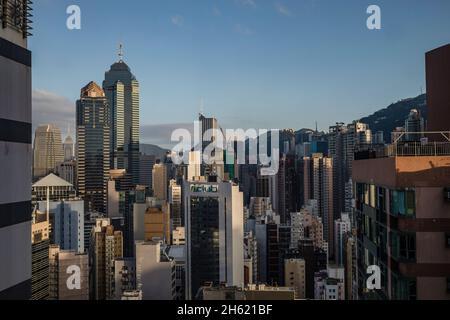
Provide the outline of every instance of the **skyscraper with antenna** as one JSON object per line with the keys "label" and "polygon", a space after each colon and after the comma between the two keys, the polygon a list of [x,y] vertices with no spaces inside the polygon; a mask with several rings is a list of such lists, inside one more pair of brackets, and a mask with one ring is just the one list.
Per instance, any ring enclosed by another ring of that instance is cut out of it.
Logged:
{"label": "skyscraper with antenna", "polygon": [[131,176],[133,184],[139,184],[139,95],[139,83],[136,78],[132,73],[129,67],[124,61],[124,56],[123,45],[120,44],[118,50],[118,61],[111,66],[110,70],[105,73],[105,79],[103,83],[103,89],[105,93],[111,113],[110,119],[111,125],[111,159],[111,168],[118,169],[126,169]]}

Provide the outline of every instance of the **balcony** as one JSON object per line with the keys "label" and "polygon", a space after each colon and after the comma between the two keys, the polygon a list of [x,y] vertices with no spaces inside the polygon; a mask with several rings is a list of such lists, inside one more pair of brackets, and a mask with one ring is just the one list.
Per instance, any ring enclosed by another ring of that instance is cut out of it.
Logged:
{"label": "balcony", "polygon": [[0,24],[3,29],[8,27],[16,30],[22,33],[24,39],[32,35],[30,31],[32,30],[31,24],[32,24],[31,18],[32,4],[32,0],[0,0]]}
{"label": "balcony", "polygon": [[427,157],[446,156],[450,156],[450,142],[402,142],[397,144],[385,145],[358,145],[355,151],[355,160],[361,160],[396,157]]}

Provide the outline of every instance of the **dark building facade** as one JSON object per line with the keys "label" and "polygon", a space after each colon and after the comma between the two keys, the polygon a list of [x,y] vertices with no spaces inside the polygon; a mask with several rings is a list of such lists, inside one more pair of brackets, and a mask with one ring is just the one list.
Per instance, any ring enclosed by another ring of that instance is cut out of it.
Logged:
{"label": "dark building facade", "polygon": [[200,288],[207,282],[212,282],[218,284],[220,280],[219,257],[219,202],[217,198],[193,197],[190,204],[191,210],[190,220],[191,232],[191,254],[192,258],[191,275],[191,286],[192,294],[195,295]]}
{"label": "dark building facade", "polygon": [[29,35],[31,10],[31,1],[23,0],[2,0],[0,4],[0,168],[0,219],[0,261],[2,265],[0,275],[0,300],[9,299],[29,299],[31,295],[31,240],[30,242],[32,212],[31,207],[31,191],[30,184],[32,179],[31,116],[32,83],[31,78],[31,53],[27,48],[27,39]]}
{"label": "dark building facade", "polygon": [[290,217],[290,213],[297,211],[300,197],[299,198],[298,185],[297,162],[294,154],[287,155],[280,155],[279,170],[277,176],[277,183],[278,197],[277,212],[281,218],[281,223],[285,224],[289,221]]}
{"label": "dark building facade", "polygon": [[94,211],[106,213],[107,205],[107,185],[109,177],[110,161],[110,127],[109,108],[103,91],[95,82],[91,82],[81,90],[80,100],[77,101],[76,112],[77,140],[77,184],[79,194],[85,201],[88,211]]}
{"label": "dark building facade", "polygon": [[[450,300],[449,282],[450,276],[450,219],[448,215],[450,211],[450,202],[445,191],[450,182],[450,169],[448,165],[450,156],[423,156],[419,155],[413,156],[376,158],[356,160],[353,175],[355,186],[355,196],[357,231],[357,257],[359,297],[400,300]],[[369,265],[378,265],[381,271],[381,289],[369,294],[365,291],[366,271]],[[427,149],[425,145],[422,150],[427,154]]]}
{"label": "dark building facade", "polygon": [[[450,131],[450,50],[450,44],[446,45],[426,53],[426,71],[427,93],[428,117],[428,131]],[[442,138],[437,136],[436,138]]]}

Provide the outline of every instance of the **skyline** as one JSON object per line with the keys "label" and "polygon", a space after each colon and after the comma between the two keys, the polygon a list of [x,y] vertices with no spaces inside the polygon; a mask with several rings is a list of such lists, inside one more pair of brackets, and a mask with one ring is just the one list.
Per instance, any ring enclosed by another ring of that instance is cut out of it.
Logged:
{"label": "skyline", "polygon": [[[33,64],[34,127],[43,123],[49,112],[65,133],[67,126],[62,124],[74,119],[75,102],[79,95],[79,89],[92,80],[101,83],[105,72],[117,59],[118,43],[123,43],[125,60],[141,83],[141,141],[166,146],[162,142],[164,138],[168,141],[173,129],[184,126],[191,126],[203,102],[205,114],[218,117],[223,127],[262,128],[314,128],[317,120],[320,129],[325,130],[336,122],[349,122],[361,118],[404,98],[414,97],[425,91],[424,56],[426,52],[450,41],[444,30],[450,29],[450,4],[445,1],[398,1],[394,4],[386,1],[376,1],[382,11],[382,30],[373,31],[366,29],[366,11],[369,1],[347,1],[345,6],[321,1],[266,1],[256,0],[200,1],[190,5],[179,1],[138,3],[131,8],[122,8],[124,15],[135,9],[135,21],[126,25],[101,24],[97,21],[113,21],[121,17],[115,5],[104,7],[100,1],[87,6],[87,1],[57,1],[48,0],[35,4],[34,14],[44,17],[34,24],[35,35],[30,41],[30,48],[35,52]],[[65,9],[70,3],[79,5],[82,11],[82,30],[69,31],[65,26]]]}
{"label": "skyline", "polygon": [[348,0],[344,11],[343,2],[316,0],[190,0],[131,1],[41,0],[35,12],[32,0],[1,0],[0,9],[0,179],[0,249],[0,300],[106,301],[139,300],[174,301],[164,309],[166,315],[218,317],[255,315],[278,316],[276,310],[290,310],[269,301],[284,300],[295,308],[311,301],[385,301],[450,300],[450,42],[444,30],[450,31],[450,3],[439,0],[384,1]]}

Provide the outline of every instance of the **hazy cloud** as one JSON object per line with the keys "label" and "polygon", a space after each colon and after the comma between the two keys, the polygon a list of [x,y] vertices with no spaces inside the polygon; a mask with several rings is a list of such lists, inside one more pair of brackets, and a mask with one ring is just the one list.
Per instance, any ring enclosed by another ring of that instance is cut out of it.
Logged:
{"label": "hazy cloud", "polygon": [[216,16],[221,16],[221,12],[219,8],[218,7],[214,7],[212,11],[213,15]]}
{"label": "hazy cloud", "polygon": [[184,18],[180,15],[174,15],[176,16],[172,16],[171,19],[172,24],[177,25],[175,26],[182,27],[184,24]]}
{"label": "hazy cloud", "polygon": [[47,91],[41,90],[33,90],[32,95],[32,105],[33,127],[33,134],[36,127],[42,125],[49,124],[53,124],[60,128],[64,135],[66,134],[69,126],[73,137],[75,136],[75,104],[68,99]]}
{"label": "hazy cloud", "polygon": [[289,8],[288,8],[284,5],[278,2],[275,5],[276,11],[280,14],[286,16],[292,16],[292,13]]}
{"label": "hazy cloud", "polygon": [[140,142],[144,143],[157,145],[161,147],[170,149],[178,143],[178,141],[172,142],[171,139],[172,133],[177,129],[185,129],[189,131],[193,138],[194,127],[194,123],[172,123],[170,124],[142,125],[141,130]]}
{"label": "hazy cloud", "polygon": [[256,7],[256,3],[255,0],[236,0],[237,3],[243,6],[246,6],[254,8]]}
{"label": "hazy cloud", "polygon": [[234,28],[235,32],[236,32],[243,35],[250,36],[254,34],[254,31],[249,28],[245,26],[240,24],[236,24]]}

